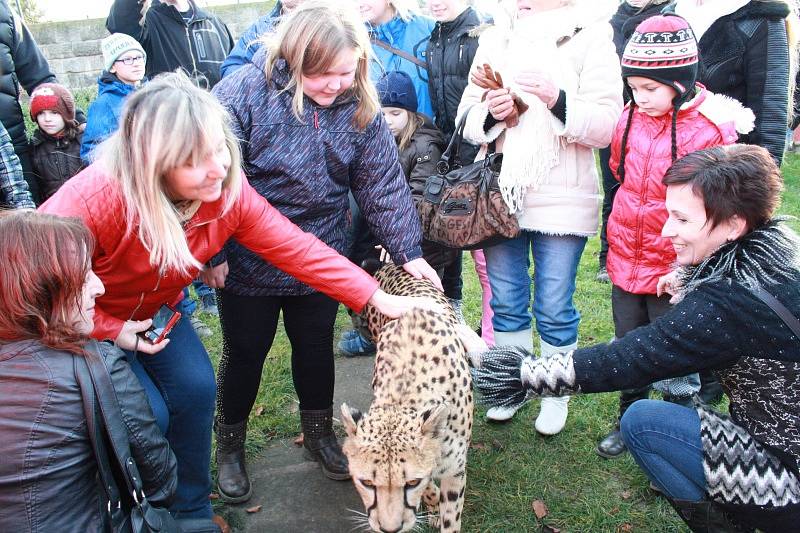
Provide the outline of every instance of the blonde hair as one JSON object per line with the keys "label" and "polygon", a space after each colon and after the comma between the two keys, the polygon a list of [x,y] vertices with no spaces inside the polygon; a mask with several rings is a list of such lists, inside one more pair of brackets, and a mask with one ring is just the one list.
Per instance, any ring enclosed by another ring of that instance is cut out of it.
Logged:
{"label": "blonde hair", "polygon": [[373,121],[380,108],[377,92],[369,77],[369,57],[371,47],[368,34],[354,7],[345,1],[310,0],[305,2],[285,18],[279,25],[275,34],[267,38],[268,56],[265,68],[266,79],[270,80],[277,61],[281,59],[285,60],[290,71],[290,81],[283,90],[288,91],[294,89],[292,108],[297,119],[302,122],[304,94],[302,76],[313,76],[323,74],[332,67],[342,52],[351,49],[357,53],[358,57],[354,83],[345,94],[352,94],[358,103],[352,124],[362,131]]}
{"label": "blonde hair", "polygon": [[408,147],[411,142],[413,136],[419,128],[423,125],[424,121],[423,117],[419,113],[410,111],[403,109],[404,112],[407,113],[408,119],[406,124],[397,137],[398,150],[401,151]]}
{"label": "blonde hair", "polygon": [[397,14],[402,20],[407,22],[420,13],[418,4],[413,0],[388,0],[388,4],[394,9]]}
{"label": "blonde hair", "polygon": [[127,98],[120,120],[120,127],[100,148],[99,160],[106,170],[119,182],[125,205],[127,232],[137,230],[138,236],[150,254],[150,264],[161,272],[175,270],[184,276],[204,267],[193,255],[188,245],[178,209],[165,191],[165,181],[172,170],[186,165],[195,166],[205,159],[214,151],[213,138],[222,129],[231,158],[231,164],[222,186],[224,200],[223,213],[227,212],[237,200],[241,190],[240,157],[238,142],[228,125],[229,115],[210,93],[196,87],[185,74],[180,72],[161,74]]}

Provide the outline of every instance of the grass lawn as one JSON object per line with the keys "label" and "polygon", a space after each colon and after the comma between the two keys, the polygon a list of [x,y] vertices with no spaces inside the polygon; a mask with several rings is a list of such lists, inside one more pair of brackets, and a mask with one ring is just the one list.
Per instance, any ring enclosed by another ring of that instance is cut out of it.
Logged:
{"label": "grass lawn", "polygon": [[[670,532],[687,530],[666,502],[648,488],[648,482],[629,455],[615,460],[603,460],[594,451],[595,444],[610,429],[617,411],[617,393],[575,396],[570,403],[570,415],[565,429],[557,436],[544,438],[534,431],[533,422],[538,412],[538,401],[534,401],[517,415],[510,424],[490,425],[484,421],[484,408],[478,407],[469,464],[463,530],[470,532],[504,532],[547,531],[551,528],[573,532]],[[271,439],[292,436],[300,431],[290,373],[288,341],[281,327],[264,369],[261,388],[250,424],[248,451],[253,456]],[[576,303],[583,316],[580,328],[580,345],[607,341],[613,334],[610,303],[610,286],[594,282],[600,240],[590,240],[582,259],[577,284]],[[800,215],[800,156],[788,155],[784,167],[786,185],[781,214]],[[480,290],[468,253],[464,267],[465,295],[465,315],[469,324],[478,325],[480,311]],[[206,342],[215,364],[218,360],[221,342],[218,325],[207,319],[216,333]],[[544,501],[549,511],[541,521],[531,509],[534,500]],[[342,308],[337,321],[338,333],[350,322]],[[794,219],[790,224],[800,232],[800,223]]]}

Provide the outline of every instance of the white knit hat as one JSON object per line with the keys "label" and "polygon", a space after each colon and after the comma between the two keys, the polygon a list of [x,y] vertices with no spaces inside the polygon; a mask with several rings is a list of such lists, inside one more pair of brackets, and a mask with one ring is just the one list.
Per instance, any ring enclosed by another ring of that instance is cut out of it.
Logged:
{"label": "white knit hat", "polygon": [[119,33],[113,33],[101,41],[101,49],[103,56],[104,66],[105,70],[110,71],[116,60],[124,53],[130,50],[137,50],[141,52],[144,57],[145,63],[147,58],[146,54],[139,42],[127,34]]}

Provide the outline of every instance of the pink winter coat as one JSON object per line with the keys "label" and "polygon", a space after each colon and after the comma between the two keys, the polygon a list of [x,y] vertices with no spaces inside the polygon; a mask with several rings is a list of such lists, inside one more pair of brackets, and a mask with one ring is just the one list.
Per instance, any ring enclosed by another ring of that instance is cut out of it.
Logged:
{"label": "pink winter coat", "polygon": [[[670,241],[660,236],[667,217],[665,202],[665,187],[661,180],[672,163],[671,150],[671,112],[661,117],[650,117],[636,108],[627,141],[624,178],[616,194],[607,228],[608,245],[607,270],[612,283],[626,291],[637,294],[655,294],[658,279],[672,270],[676,257]],[[708,92],[702,85],[698,84],[698,94],[679,109],[676,126],[676,141],[678,158],[695,151],[723,144],[735,144],[739,133],[745,133],[752,128],[754,118],[752,112],[733,99]],[[630,110],[629,104],[625,109],[616,127],[611,145],[610,167],[617,179],[622,139]]]}

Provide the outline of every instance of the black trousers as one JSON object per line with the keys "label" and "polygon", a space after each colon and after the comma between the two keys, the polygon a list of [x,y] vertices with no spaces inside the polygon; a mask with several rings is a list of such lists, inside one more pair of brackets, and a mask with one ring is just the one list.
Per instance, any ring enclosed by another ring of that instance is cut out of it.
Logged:
{"label": "black trousers", "polygon": [[300,402],[300,410],[318,410],[330,408],[333,402],[334,380],[333,334],[338,302],[319,292],[303,296],[239,296],[223,289],[216,292],[223,337],[223,351],[217,378],[217,420],[225,424],[235,424],[247,419],[256,399],[264,362],[273,342],[281,310],[283,314],[283,324],[292,348],[291,359],[293,383]]}
{"label": "black trousers", "polygon": [[[671,307],[669,301],[671,296],[667,294],[661,296],[636,294],[628,292],[615,285],[612,285],[612,308],[615,330],[615,337],[620,338],[634,329],[650,323],[668,311]],[[648,398],[650,390],[650,385],[641,388],[622,390],[620,394],[620,419],[629,406],[639,400]]]}
{"label": "black trousers", "polygon": [[602,174],[602,184],[604,193],[601,213],[602,219],[600,238],[601,242],[599,256],[599,265],[605,268],[608,251],[607,230],[607,225],[610,214],[612,210],[614,198],[619,187],[619,183],[614,177],[609,166],[610,152],[610,148],[599,149],[600,166]]}

